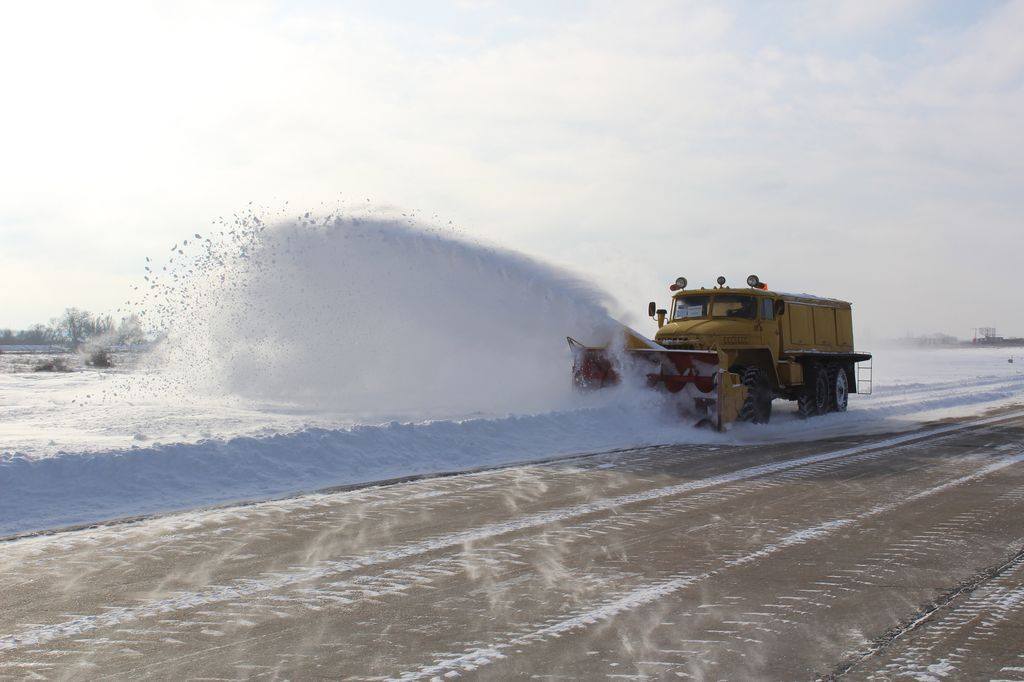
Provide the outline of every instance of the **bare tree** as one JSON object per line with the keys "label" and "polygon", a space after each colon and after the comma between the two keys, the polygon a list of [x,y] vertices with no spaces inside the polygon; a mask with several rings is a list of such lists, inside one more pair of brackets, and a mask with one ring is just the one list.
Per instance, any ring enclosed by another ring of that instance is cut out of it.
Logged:
{"label": "bare tree", "polygon": [[121,319],[117,329],[116,337],[119,344],[126,345],[131,345],[143,342],[145,341],[145,333],[142,327],[140,318],[136,315],[132,315]]}
{"label": "bare tree", "polygon": [[55,331],[55,336],[65,342],[73,349],[78,349],[84,341],[88,338],[95,327],[95,322],[92,315],[88,312],[77,308],[67,308],[61,317],[51,321],[51,328]]}
{"label": "bare tree", "polygon": [[19,333],[24,340],[23,343],[50,344],[55,343],[57,340],[52,331],[46,325],[40,324],[36,324],[31,326],[28,330]]}
{"label": "bare tree", "polygon": [[113,343],[130,344],[140,343],[147,339],[139,317],[133,315],[122,319],[117,325],[110,315],[94,315],[87,311],[73,307],[65,310],[61,316],[52,319],[48,325],[37,324],[25,330],[15,331],[8,329],[0,329],[0,343],[19,344],[61,344],[77,350],[85,343],[92,341],[100,345]]}

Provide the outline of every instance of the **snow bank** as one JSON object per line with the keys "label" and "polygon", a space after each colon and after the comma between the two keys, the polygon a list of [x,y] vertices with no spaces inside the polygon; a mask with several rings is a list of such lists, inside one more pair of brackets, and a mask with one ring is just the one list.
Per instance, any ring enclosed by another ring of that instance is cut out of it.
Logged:
{"label": "snow bank", "polygon": [[694,432],[689,427],[655,416],[643,405],[631,407],[610,407],[491,419],[355,426],[347,429],[306,428],[298,432],[260,437],[245,437],[47,457],[5,456],[0,462],[0,536],[36,529],[75,524],[132,515],[182,509],[234,500],[267,498],[330,486],[528,461],[568,454],[676,440],[720,440],[723,436],[709,431]]}

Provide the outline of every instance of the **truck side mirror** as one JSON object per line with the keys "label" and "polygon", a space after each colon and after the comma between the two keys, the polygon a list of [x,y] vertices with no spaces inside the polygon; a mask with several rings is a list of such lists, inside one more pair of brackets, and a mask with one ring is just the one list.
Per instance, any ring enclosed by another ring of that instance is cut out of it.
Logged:
{"label": "truck side mirror", "polygon": [[652,318],[656,316],[656,303],[652,301],[649,303],[648,310],[648,316]]}
{"label": "truck side mirror", "polygon": [[782,315],[785,311],[785,301],[781,300],[775,300],[775,312],[776,316]]}

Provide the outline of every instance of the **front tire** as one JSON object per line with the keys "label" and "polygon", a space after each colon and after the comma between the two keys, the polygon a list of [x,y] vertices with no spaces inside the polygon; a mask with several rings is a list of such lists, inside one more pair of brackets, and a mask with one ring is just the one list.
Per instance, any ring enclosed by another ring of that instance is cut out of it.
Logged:
{"label": "front tire", "polygon": [[737,415],[737,421],[751,422],[757,424],[765,424],[769,422],[771,416],[773,395],[770,383],[764,372],[760,368],[746,368],[742,373],[742,381],[747,390],[747,396]]}

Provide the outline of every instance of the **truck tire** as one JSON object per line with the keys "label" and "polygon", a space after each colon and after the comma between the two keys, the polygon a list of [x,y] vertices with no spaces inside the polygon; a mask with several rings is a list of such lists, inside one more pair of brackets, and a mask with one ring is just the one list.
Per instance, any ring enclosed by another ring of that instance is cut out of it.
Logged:
{"label": "truck tire", "polygon": [[827,369],[818,363],[809,363],[804,366],[804,386],[798,397],[798,417],[806,418],[826,413],[830,408],[830,384]]}
{"label": "truck tire", "polygon": [[848,406],[849,386],[846,370],[842,365],[831,365],[828,370],[829,382],[828,380],[830,399],[830,410],[837,412],[845,412]]}
{"label": "truck tire", "polygon": [[757,424],[765,424],[769,422],[771,416],[773,395],[771,386],[765,373],[760,368],[752,367],[741,371],[742,382],[747,389],[747,396],[737,415],[737,421],[750,422]]}

